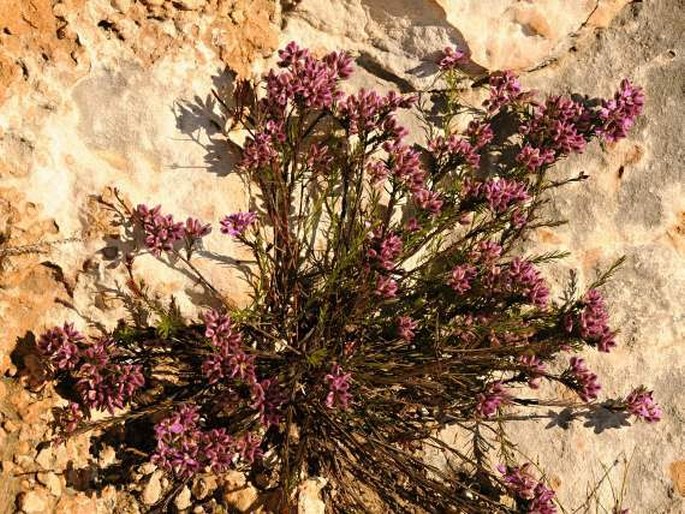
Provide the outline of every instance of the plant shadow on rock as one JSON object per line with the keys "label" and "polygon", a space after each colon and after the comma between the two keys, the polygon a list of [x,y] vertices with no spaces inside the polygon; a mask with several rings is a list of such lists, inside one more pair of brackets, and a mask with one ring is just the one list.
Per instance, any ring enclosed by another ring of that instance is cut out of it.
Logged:
{"label": "plant shadow on rock", "polygon": [[208,171],[222,177],[229,176],[239,157],[240,147],[231,141],[228,137],[226,122],[226,116],[231,107],[227,102],[231,98],[235,76],[231,71],[228,70],[212,77],[214,89],[204,100],[197,95],[191,100],[179,100],[173,109],[176,120],[177,129],[203,148],[205,152],[204,160]]}

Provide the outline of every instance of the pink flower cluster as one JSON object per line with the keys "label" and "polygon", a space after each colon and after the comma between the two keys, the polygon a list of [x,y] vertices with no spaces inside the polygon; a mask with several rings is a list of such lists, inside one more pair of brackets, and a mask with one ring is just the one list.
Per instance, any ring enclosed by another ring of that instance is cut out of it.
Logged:
{"label": "pink flower cluster", "polygon": [[544,149],[536,148],[527,143],[526,143],[517,155],[516,160],[530,171],[534,172],[541,168],[544,165],[553,163],[556,159],[555,153],[551,148]]}
{"label": "pink flower cluster", "polygon": [[154,255],[159,257],[163,251],[171,251],[178,242],[185,241],[186,247],[189,251],[205,236],[211,231],[211,225],[203,224],[200,220],[190,217],[184,222],[175,222],[172,214],[161,215],[161,205],[151,208],[139,203],[134,212],[134,220],[138,221],[143,229],[145,245]]}
{"label": "pink flower cluster", "polygon": [[75,388],[79,396],[79,405],[89,409],[106,410],[113,413],[115,409],[124,407],[145,382],[142,372],[142,365],[125,362],[121,353],[117,348],[113,340],[106,338],[92,342],[86,341],[85,337],[73,328],[73,324],[66,324],[62,327],[52,328],[40,337],[37,345],[39,352],[59,371],[68,371],[75,382]]}
{"label": "pink flower cluster", "polygon": [[615,332],[611,330],[608,324],[609,318],[608,313],[604,299],[602,295],[598,290],[592,289],[586,293],[581,303],[582,307],[579,315],[574,317],[569,315],[566,319],[566,328],[569,332],[573,332],[574,326],[578,325],[578,331],[581,338],[590,344],[596,345],[599,351],[608,352],[616,345],[615,336]]}
{"label": "pink flower cluster", "polygon": [[517,76],[512,72],[507,70],[494,73],[490,76],[489,82],[490,92],[489,98],[485,100],[483,104],[488,110],[491,113],[498,111],[502,108],[517,101],[523,97],[522,88]]}
{"label": "pink flower cluster", "polygon": [[137,207],[134,214],[141,224],[145,235],[145,244],[155,256],[160,256],[163,251],[170,251],[178,241],[182,240],[185,234],[183,222],[175,222],[171,214],[165,215],[160,214],[161,208],[161,204],[151,209],[141,203]]}
{"label": "pink flower cluster", "polygon": [[462,193],[466,199],[481,200],[487,201],[489,208],[496,214],[501,214],[505,212],[510,208],[521,204],[530,198],[526,184],[515,180],[502,178],[495,178],[482,182],[466,179],[463,186]]}
{"label": "pink flower cluster", "polygon": [[442,54],[438,63],[438,66],[441,71],[446,71],[456,69],[459,65],[463,63],[465,58],[465,53],[461,50],[455,47],[446,47],[442,52]]}
{"label": "pink flower cluster", "polygon": [[473,261],[481,262],[486,265],[491,266],[501,257],[503,250],[502,246],[497,242],[490,240],[486,240],[478,243],[474,249],[470,252],[469,256]]}
{"label": "pink flower cluster", "polygon": [[269,379],[259,380],[256,373],[254,356],[248,354],[242,348],[242,337],[239,331],[234,330],[230,317],[215,310],[203,313],[203,320],[205,324],[205,337],[210,340],[214,351],[202,362],[202,371],[211,385],[227,380],[246,385],[249,390],[253,408],[260,413],[260,421],[267,427],[280,423],[282,406],[285,400],[282,395],[280,387],[276,379]]}
{"label": "pink flower cluster", "polygon": [[511,397],[501,381],[495,381],[487,384],[485,391],[476,395],[477,404],[476,405],[476,412],[481,416],[485,418],[489,418],[496,414],[499,408],[503,405],[510,403]]}
{"label": "pink flower cluster", "polygon": [[255,135],[254,138],[247,141],[243,149],[242,158],[238,166],[241,170],[256,170],[262,168],[268,168],[280,162],[280,155],[275,146],[276,142],[282,142],[286,134],[282,130],[282,123],[271,126],[276,132],[266,130]]}
{"label": "pink flower cluster", "polygon": [[468,291],[472,288],[472,284],[477,274],[477,268],[470,264],[461,264],[456,266],[452,270],[451,275],[447,281],[448,285],[458,293],[462,294]]}
{"label": "pink flower cluster", "polygon": [[465,133],[469,139],[473,148],[478,150],[489,144],[494,138],[494,133],[490,124],[483,120],[474,120],[470,121]]}
{"label": "pink flower cluster", "polygon": [[[429,141],[428,148],[437,160],[443,160],[453,166],[465,163],[474,168],[478,167],[480,163],[480,155],[477,151],[488,142],[488,136],[491,140],[492,132],[488,133],[486,128],[482,128],[482,133],[473,133],[469,139],[453,134],[446,138],[439,136]],[[474,131],[479,129],[476,127]]]}
{"label": "pink flower cluster", "polygon": [[501,265],[494,262],[489,263],[484,262],[485,272],[481,282],[485,288],[493,293],[504,295],[521,296],[528,302],[538,308],[543,309],[548,306],[550,292],[548,286],[538,269],[529,261],[516,256],[509,264]]}
{"label": "pink flower cluster", "polygon": [[420,161],[420,153],[398,140],[391,141],[386,141],[383,145],[384,150],[388,153],[388,160],[387,169],[390,174],[410,191],[414,203],[420,208],[427,211],[433,215],[439,214],[444,202],[440,194],[429,189],[426,184],[427,174]]}
{"label": "pink flower cluster", "polygon": [[378,277],[376,283],[375,294],[380,297],[388,299],[393,298],[397,295],[398,287],[397,281],[393,278],[388,276],[383,275]]}
{"label": "pink flower cluster", "polygon": [[268,115],[266,121],[246,144],[243,151],[243,157],[239,166],[242,170],[255,170],[280,164],[280,151],[279,146],[285,143],[287,138],[285,123],[290,106],[294,106],[300,110],[333,109],[334,103],[344,96],[338,87],[339,81],[348,78],[352,72],[352,60],[348,54],[333,52],[320,59],[315,58],[307,49],[300,48],[294,41],[279,51],[279,66],[284,69],[279,72],[271,70],[266,78],[266,97],[260,101],[260,105]]}
{"label": "pink flower cluster", "polygon": [[597,133],[605,140],[609,142],[613,142],[626,137],[628,132],[634,124],[636,118],[642,113],[645,101],[645,97],[643,89],[635,86],[627,79],[623,79],[620,84],[620,88],[615,94],[613,99],[602,101],[602,107],[599,112],[600,125],[597,129]]}
{"label": "pink flower cluster", "polygon": [[250,211],[245,212],[239,212],[225,216],[220,222],[221,227],[220,229],[221,233],[226,234],[232,237],[238,237],[243,235],[249,227],[257,221],[257,213]]}
{"label": "pink flower cluster", "polygon": [[[75,402],[70,402],[68,406],[56,409],[55,416],[55,422],[62,434],[69,435],[74,433],[85,416],[79,404]],[[56,441],[58,442],[62,440],[62,436],[57,436]]]}
{"label": "pink flower cluster", "polygon": [[479,271],[483,274],[477,282],[490,293],[523,296],[530,304],[542,309],[548,305],[550,292],[547,284],[537,268],[529,261],[516,256],[509,264],[502,264],[498,262],[502,252],[502,247],[494,241],[483,241],[473,250],[469,253],[470,262],[459,264],[453,268],[447,280],[447,284],[458,293],[463,294],[475,287]]}
{"label": "pink flower cluster", "polygon": [[266,78],[267,90],[266,105],[272,108],[277,105],[279,112],[283,112],[291,101],[299,108],[316,109],[330,108],[335,100],[343,94],[338,90],[338,82],[349,77],[353,71],[352,60],[348,54],[344,53],[333,52],[320,59],[314,58],[308,50],[300,48],[295,42],[290,42],[285,48],[279,51],[279,66],[286,69],[278,73],[271,69]]}
{"label": "pink flower cluster", "polygon": [[597,398],[598,393],[601,389],[601,385],[599,384],[597,375],[589,370],[584,359],[577,357],[570,358],[570,367],[565,373],[570,379],[570,385],[576,391],[583,401],[588,402]]}
{"label": "pink flower cluster", "polygon": [[516,466],[510,467],[501,465],[497,466],[498,471],[503,474],[503,480],[507,488],[515,497],[520,505],[524,510],[520,511],[532,514],[555,514],[557,510],[554,504],[555,492],[533,477],[530,471],[531,463],[526,463],[521,466]]}
{"label": "pink flower cluster", "polygon": [[196,218],[188,217],[186,220],[184,228],[184,235],[189,248],[191,248],[205,236],[209,234],[211,230],[211,224],[204,224]]}
{"label": "pink flower cluster", "polygon": [[371,247],[367,252],[367,257],[378,264],[383,270],[392,270],[395,266],[395,261],[401,254],[403,247],[402,239],[396,234],[392,233],[387,234],[383,237],[380,233],[376,233],[371,242]]}
{"label": "pink flower cluster", "polygon": [[526,297],[531,304],[539,308],[545,308],[549,302],[549,297],[550,293],[549,288],[539,272],[531,262],[517,257],[509,264],[506,270],[501,276],[499,288],[503,288],[509,292],[521,294]]}
{"label": "pink flower cluster", "polygon": [[581,104],[563,96],[551,96],[546,99],[544,104],[535,106],[532,117],[522,123],[520,130],[526,144],[532,145],[532,150],[525,150],[526,145],[521,152],[529,152],[528,157],[519,154],[518,158],[519,162],[529,161],[534,162],[532,156],[534,150],[538,150],[540,159],[545,163],[554,157],[555,158],[575,152],[581,152],[585,149],[587,142],[594,134],[593,114]]}
{"label": "pink flower cluster", "polygon": [[40,337],[37,343],[37,347],[40,353],[49,360],[56,369],[61,371],[74,369],[80,361],[80,354],[79,345],[84,343],[85,337],[75,329],[72,323],[65,323],[63,327],[55,327],[49,330]]}
{"label": "pink flower cluster", "polygon": [[328,381],[329,391],[326,397],[325,403],[328,408],[339,408],[344,410],[348,408],[351,397],[351,394],[349,393],[351,374],[343,372],[342,368],[338,364],[334,364],[331,369],[331,372],[325,376],[327,383]]}
{"label": "pink flower cluster", "polygon": [[410,317],[408,316],[400,316],[397,321],[397,331],[399,336],[404,340],[410,342],[414,339],[416,330],[418,326],[418,322]]}
{"label": "pink flower cluster", "polygon": [[521,355],[518,360],[521,367],[522,371],[528,375],[528,386],[536,390],[540,386],[540,382],[546,371],[546,367],[543,361],[535,355],[529,354],[531,355]]}
{"label": "pink flower cluster", "polygon": [[87,347],[82,353],[82,361],[74,374],[78,378],[75,387],[80,396],[82,403],[90,409],[105,410],[113,413],[116,408],[122,409],[133,396],[145,383],[141,364],[128,364],[111,362],[118,353],[114,341],[110,339],[102,339]]}
{"label": "pink flower cluster", "polygon": [[662,417],[662,408],[653,400],[653,391],[648,391],[643,385],[632,391],[625,399],[625,403],[627,410],[638,418],[650,423],[659,422]]}
{"label": "pink flower cluster", "polygon": [[336,112],[348,128],[349,134],[360,134],[364,135],[378,129],[387,136],[399,140],[407,134],[406,129],[398,125],[393,113],[398,109],[405,109],[411,107],[417,99],[413,96],[403,96],[392,90],[385,95],[381,95],[375,91],[369,91],[362,89],[356,93],[343,98],[337,103]]}
{"label": "pink flower cluster", "polygon": [[222,473],[235,466],[239,458],[251,464],[261,453],[261,440],[254,433],[246,432],[241,438],[235,439],[223,428],[205,430],[200,427],[200,414],[197,406],[185,404],[170,416],[155,425],[157,448],[151,461],[182,479],[187,479],[200,472]]}

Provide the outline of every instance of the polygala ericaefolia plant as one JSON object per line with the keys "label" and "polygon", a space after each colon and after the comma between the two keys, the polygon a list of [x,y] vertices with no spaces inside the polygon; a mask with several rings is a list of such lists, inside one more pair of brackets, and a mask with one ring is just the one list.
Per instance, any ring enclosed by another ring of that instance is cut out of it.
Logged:
{"label": "polygala ericaefolia plant", "polygon": [[[471,81],[459,71],[465,55],[452,48],[444,50],[434,88],[413,95],[362,90],[345,95],[339,85],[354,72],[350,55],[333,52],[320,59],[291,42],[261,83],[237,82],[232,99],[221,99],[228,117],[249,134],[237,170],[255,190],[249,209],[220,219],[220,231],[245,245],[252,253],[251,302],[245,308],[233,308],[192,264],[210,226],[192,217],[180,223],[157,207],[116,205],[141,248],[125,260],[133,316],[112,333],[88,338],[68,324],[45,332],[36,346],[71,403],[56,420],[60,437],[92,428],[109,429],[118,425],[148,427],[149,439],[131,454],[122,440],[119,456],[132,462],[151,459],[178,485],[200,474],[239,469],[261,476],[260,487],[277,494],[281,510],[292,504],[297,484],[309,475],[328,478],[325,494],[330,512],[557,512],[555,494],[531,464],[519,461],[502,425],[508,411],[546,403],[535,390],[544,381],[555,382],[576,393],[577,401],[558,402],[580,413],[602,407],[654,423],[662,415],[649,390],[641,386],[622,398],[598,402],[600,383],[578,353],[588,346],[607,353],[617,344],[601,289],[608,273],[581,292],[573,279],[562,298],[553,298],[541,267],[563,254],[525,254],[522,243],[527,233],[556,222],[543,217],[548,190],[588,178],[555,176],[551,169],[558,160],[583,150],[594,139],[610,143],[625,136],[644,106],[644,93],[625,79],[611,100],[556,96],[540,99],[522,88],[513,72],[497,72],[475,84],[488,92],[482,106],[464,106],[458,93]],[[135,257],[144,251],[193,273],[221,307],[205,310],[198,320],[186,320],[174,303],[162,305],[135,275]],[[426,116],[426,146],[407,144],[408,131],[395,118],[401,108]],[[447,424],[458,424],[471,440],[470,449],[452,447],[435,437]],[[440,469],[426,461],[422,452],[431,446],[448,455],[453,470]],[[113,415],[96,423],[89,420],[96,409]]]}

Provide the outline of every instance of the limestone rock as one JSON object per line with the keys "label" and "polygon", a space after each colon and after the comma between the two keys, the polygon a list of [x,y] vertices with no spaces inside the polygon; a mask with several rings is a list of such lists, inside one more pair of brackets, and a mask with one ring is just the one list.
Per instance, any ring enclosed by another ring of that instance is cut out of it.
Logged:
{"label": "limestone rock", "polygon": [[306,479],[298,488],[298,512],[302,514],[324,514],[326,505],[321,498],[320,495],[321,490],[326,486],[327,480],[321,477]]}
{"label": "limestone rock", "polygon": [[192,506],[191,493],[190,489],[185,485],[178,494],[174,500],[174,504],[179,511],[186,510]]}
{"label": "limestone rock", "polygon": [[217,481],[215,477],[211,476],[206,476],[204,477],[200,477],[195,480],[192,487],[192,493],[195,498],[199,500],[202,500],[213,494],[217,487]]}
{"label": "limestone rock", "polygon": [[20,509],[28,514],[39,513],[45,513],[48,509],[48,501],[44,489],[35,489],[21,495],[19,502]]}
{"label": "limestone rock", "polygon": [[230,471],[224,475],[220,486],[223,498],[227,505],[242,513],[252,512],[256,512],[255,510],[258,498],[258,492],[252,485],[248,483],[243,473],[236,471]]}
{"label": "limestone rock", "polygon": [[594,25],[607,23],[608,19],[629,1],[623,0],[597,2],[593,0],[575,0],[567,2],[519,2],[511,0],[493,0],[486,2],[475,0],[435,0],[445,11],[447,22],[461,32],[473,60],[489,69],[514,69],[518,70],[531,68],[558,54],[560,50],[566,50],[564,44],[590,22]]}
{"label": "limestone rock", "polygon": [[196,10],[200,9],[207,4],[207,0],[175,0],[174,2],[179,8],[187,10]]}
{"label": "limestone rock", "polygon": [[160,500],[162,493],[161,479],[163,474],[161,470],[158,470],[153,472],[143,489],[141,496],[142,502],[146,505],[153,505]]}
{"label": "limestone rock", "polygon": [[46,487],[49,492],[54,496],[59,497],[62,492],[62,487],[61,482],[58,476],[53,472],[46,473],[37,473],[37,480]]}
{"label": "limestone rock", "polygon": [[41,449],[36,457],[35,462],[41,467],[46,470],[51,469],[54,464],[55,457],[51,446]]}

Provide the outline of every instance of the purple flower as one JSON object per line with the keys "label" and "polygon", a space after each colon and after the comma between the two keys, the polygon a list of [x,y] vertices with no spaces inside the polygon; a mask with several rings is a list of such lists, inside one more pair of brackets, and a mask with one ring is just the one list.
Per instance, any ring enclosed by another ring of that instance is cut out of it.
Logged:
{"label": "purple flower", "polygon": [[444,202],[441,197],[440,193],[423,188],[421,188],[413,192],[412,198],[415,203],[421,208],[427,211],[434,216],[440,213]]}
{"label": "purple flower", "polygon": [[438,63],[438,67],[443,71],[452,70],[457,68],[459,64],[463,63],[465,57],[465,53],[459,49],[455,47],[446,47],[442,52],[442,54]]}
{"label": "purple flower", "polygon": [[502,254],[503,248],[498,242],[487,240],[479,243],[474,250],[470,252],[470,256],[473,260],[481,262],[485,264],[493,264]]}
{"label": "purple flower", "polygon": [[299,109],[319,109],[330,108],[336,100],[343,95],[338,88],[338,82],[349,77],[352,72],[352,60],[348,54],[334,52],[327,55],[322,59],[315,59],[307,49],[299,48],[296,43],[292,42],[279,52],[279,66],[286,69],[278,73],[273,70],[266,76],[267,95],[263,103],[267,110],[271,110],[275,114],[283,116],[287,106],[292,103]]}
{"label": "purple flower", "polygon": [[145,238],[145,244],[152,254],[159,257],[163,251],[171,251],[177,242],[183,240],[185,233],[184,223],[180,222],[175,222],[172,215],[164,215],[160,214],[161,206],[159,205],[151,209],[140,203],[134,212],[135,219],[141,224]]}
{"label": "purple flower", "polygon": [[331,372],[324,377],[328,383],[329,391],[326,397],[325,404],[328,408],[340,408],[344,410],[348,408],[351,397],[349,392],[351,373],[344,373],[342,369],[338,364],[334,364],[331,369]]}
{"label": "purple flower", "polygon": [[216,348],[215,352],[206,358],[202,364],[202,372],[207,377],[210,384],[213,384],[228,378],[242,381],[250,385],[254,384],[257,380],[254,363],[255,358],[238,348],[223,344]]}
{"label": "purple flower", "polygon": [[376,161],[368,165],[367,169],[371,183],[378,183],[383,182],[387,178],[389,174],[389,170],[385,162],[381,161]]}
{"label": "purple flower", "polygon": [[573,152],[583,152],[588,140],[594,135],[594,128],[592,120],[593,115],[581,104],[563,96],[551,96],[546,99],[544,104],[536,106],[531,117],[521,125],[521,132],[524,136],[524,147],[516,159],[533,170],[542,165],[551,162],[559,156],[567,155]]}
{"label": "purple flower", "polygon": [[285,135],[281,132],[272,133],[265,131],[256,134],[253,139],[250,140],[244,145],[242,158],[239,164],[239,168],[245,170],[257,170],[261,168],[269,168],[279,163],[280,156],[275,146],[276,142]]}
{"label": "purple flower", "polygon": [[643,385],[634,390],[626,397],[625,402],[627,410],[638,418],[650,423],[654,423],[660,421],[662,417],[662,410],[658,404],[653,400],[653,391],[648,391]]}
{"label": "purple flower", "polygon": [[375,294],[383,298],[395,298],[398,288],[397,283],[392,277],[384,276],[380,276],[377,280]]}
{"label": "purple flower", "polygon": [[411,233],[416,232],[421,230],[421,227],[418,221],[415,217],[413,217],[406,221],[406,230]]}
{"label": "purple flower", "polygon": [[257,218],[257,213],[250,211],[246,212],[239,212],[226,216],[220,221],[221,227],[220,231],[232,237],[238,237],[243,235],[249,226],[256,222]]}
{"label": "purple flower", "polygon": [[[488,137],[492,135],[483,126],[484,133],[475,136],[482,139],[473,143],[468,139],[463,138],[455,134],[451,135],[446,139],[440,136],[428,142],[428,148],[436,159],[441,160],[445,160],[451,165],[456,165],[465,163],[473,167],[478,167],[480,163],[480,156],[478,152],[479,147],[478,144],[488,142]],[[477,127],[473,130],[478,130]]]}
{"label": "purple flower", "polygon": [[403,245],[402,239],[397,235],[393,233],[389,233],[383,237],[377,233],[372,242],[372,246],[367,252],[367,256],[378,263],[381,268],[387,270],[392,270],[395,266],[395,261],[400,255],[402,251]]}
{"label": "purple flower", "polygon": [[239,332],[234,332],[230,318],[227,314],[223,314],[216,310],[204,311],[201,317],[205,324],[205,336],[211,341],[213,345],[217,347],[226,345],[232,349],[237,349],[241,343],[241,336]]}
{"label": "purple flower", "polygon": [[643,89],[635,86],[626,79],[622,79],[619,90],[615,94],[612,100],[603,100],[602,107],[599,112],[600,125],[597,129],[597,133],[607,142],[613,142],[626,137],[627,133],[633,126],[636,118],[642,113],[645,101],[645,97]]}
{"label": "purple flower", "polygon": [[252,407],[260,412],[260,422],[267,428],[273,425],[278,425],[282,419],[282,415],[281,411],[285,398],[278,382],[274,379],[265,379],[261,381],[257,381],[252,385],[251,390],[253,404]]}
{"label": "purple flower", "polygon": [[85,338],[81,333],[75,330],[72,323],[66,323],[61,327],[55,327],[49,330],[39,338],[37,345],[38,351],[45,357],[59,370],[70,370],[75,368],[80,360],[80,354],[79,345],[83,345]]}
{"label": "purple flower", "polygon": [[476,407],[476,412],[481,416],[485,418],[490,418],[495,414],[501,406],[509,403],[511,397],[501,381],[494,381],[487,385],[485,391],[476,395],[477,404]]}
{"label": "purple flower", "polygon": [[305,59],[309,54],[309,50],[300,48],[295,41],[290,41],[284,48],[278,51],[278,54],[280,59],[277,64],[281,67],[288,67]]}
{"label": "purple flower", "polygon": [[241,458],[246,462],[252,463],[261,453],[261,440],[253,433],[247,432],[240,438],[236,439],[229,434],[225,428],[217,428],[209,430],[203,430],[200,425],[200,412],[196,405],[185,404],[168,417],[164,419],[155,426],[155,433],[157,441],[157,448],[151,460],[165,470],[174,474],[180,479],[191,479],[195,474],[205,471],[220,473],[232,468],[237,459]]}
{"label": "purple flower", "polygon": [[447,282],[450,287],[460,294],[463,294],[472,288],[472,283],[478,272],[474,265],[467,264],[456,265],[452,270],[451,275]]}
{"label": "purple flower", "polygon": [[252,432],[247,432],[238,440],[236,445],[241,458],[246,462],[252,464],[258,458],[262,456],[261,444],[262,442],[261,438]]}
{"label": "purple flower", "polygon": [[525,183],[503,178],[497,178],[482,182],[478,182],[467,179],[463,184],[462,193],[466,199],[481,200],[487,201],[489,208],[496,214],[500,214],[506,212],[510,207],[521,204],[530,198],[527,187]]}
{"label": "purple flower", "polygon": [[232,436],[223,428],[219,428],[199,433],[202,456],[199,458],[206,461],[205,466],[209,467],[213,473],[223,473],[232,468],[237,454],[236,444]]}
{"label": "purple flower", "polygon": [[395,142],[391,144],[386,142],[383,147],[388,153],[388,168],[392,177],[396,179],[411,191],[415,192],[425,188],[426,173],[421,164],[419,153],[408,146]]}
{"label": "purple flower", "polygon": [[584,297],[581,303],[583,307],[576,321],[578,322],[580,337],[590,344],[596,345],[599,351],[608,352],[616,345],[615,336],[615,332],[611,330],[608,324],[609,316],[603,296],[597,289],[591,289]]}
{"label": "purple flower", "polygon": [[185,233],[185,237],[192,243],[200,239],[210,233],[211,229],[211,224],[204,224],[199,220],[195,218],[188,217],[186,221],[184,229]]}
{"label": "purple flower", "polygon": [[418,322],[414,320],[408,316],[400,316],[397,321],[397,330],[399,337],[410,343],[414,339],[415,335],[415,331],[418,326]]}
{"label": "purple flower", "polygon": [[576,391],[583,401],[588,402],[597,398],[598,393],[601,389],[601,385],[599,384],[597,375],[588,369],[584,359],[573,356],[570,360],[570,368],[564,373],[570,379],[569,384]]}
{"label": "purple flower", "polygon": [[526,260],[516,257],[509,265],[505,273],[501,275],[501,283],[508,292],[521,294],[524,295],[531,304],[539,308],[545,308],[549,301],[549,288],[539,272],[532,263]]}
{"label": "purple flower", "polygon": [[100,366],[96,363],[85,363],[79,369],[77,374],[79,378],[74,387],[79,394],[82,403],[90,409],[106,410],[112,415],[116,409],[122,409],[134,395],[145,383],[141,364],[114,364],[109,363],[105,366]]}
{"label": "purple flower", "polygon": [[507,488],[516,499],[523,512],[534,514],[555,514],[557,511],[553,501],[554,501],[555,492],[544,485],[544,483],[537,480],[530,475],[530,463],[525,463],[524,465],[509,467],[501,465],[497,466],[498,471],[504,475],[503,480]]}
{"label": "purple flower", "polygon": [[406,129],[399,126],[393,114],[397,109],[411,107],[415,101],[415,96],[401,96],[393,90],[384,96],[374,91],[362,89],[355,94],[349,95],[339,101],[337,105],[337,114],[348,128],[349,134],[367,134],[375,130],[379,130],[384,133],[390,135],[397,143],[406,133]]}
{"label": "purple flower", "polygon": [[534,172],[544,165],[553,163],[555,159],[554,151],[550,149],[543,149],[535,148],[529,144],[526,144],[521,150],[516,157],[516,161],[520,163],[528,169],[529,171]]}
{"label": "purple flower", "polygon": [[511,71],[499,71],[491,75],[489,80],[490,92],[490,97],[483,102],[490,113],[497,111],[507,105],[515,102],[522,97],[522,90],[521,85],[516,75]]}
{"label": "purple flower", "polygon": [[469,138],[471,144],[474,149],[478,150],[490,143],[494,138],[494,133],[490,124],[482,120],[472,120],[469,124],[466,130],[466,134]]}
{"label": "purple flower", "polygon": [[155,433],[157,441],[157,448],[151,459],[153,463],[183,479],[189,478],[203,469],[201,461],[202,457],[199,446],[202,441],[202,434],[199,428],[199,410],[197,406],[185,404],[170,416],[164,419],[155,426]]}
{"label": "purple flower", "polygon": [[307,168],[315,172],[325,172],[329,170],[333,162],[334,158],[328,146],[320,144],[312,144],[309,149],[306,159]]}
{"label": "purple flower", "polygon": [[529,198],[526,184],[501,178],[496,180],[488,181],[483,184],[483,190],[482,194],[488,202],[490,209],[497,213],[501,213],[505,211],[512,205],[524,202]]}
{"label": "purple flower", "polygon": [[522,371],[528,375],[528,384],[531,388],[535,389],[539,388],[540,382],[543,375],[545,374],[546,370],[545,364],[535,355],[530,354],[528,355],[521,355],[518,360],[519,364],[521,365]]}
{"label": "purple flower", "polygon": [[[71,401],[68,406],[58,409],[56,412],[55,420],[61,434],[70,435],[74,433],[85,416],[79,404]],[[61,437],[57,439],[61,441]]]}

